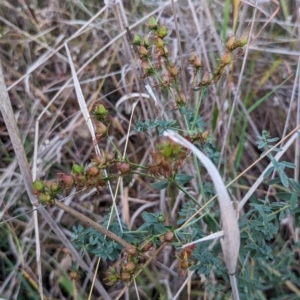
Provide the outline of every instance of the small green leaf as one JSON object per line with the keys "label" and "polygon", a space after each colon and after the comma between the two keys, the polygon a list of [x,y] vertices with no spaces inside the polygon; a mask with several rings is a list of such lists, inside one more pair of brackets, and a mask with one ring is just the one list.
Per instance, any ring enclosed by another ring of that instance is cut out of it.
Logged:
{"label": "small green leaf", "polygon": [[271,138],[267,139],[267,142],[270,143],[278,141],[280,139],[277,137],[273,138]]}
{"label": "small green leaf", "polygon": [[185,174],[176,174],[175,177],[175,181],[181,185],[185,185],[183,184],[187,183],[194,178],[193,176]]}
{"label": "small green leaf", "polygon": [[289,178],[289,180],[291,184],[297,192],[299,195],[300,193],[300,184],[298,182],[291,178]]}
{"label": "small green leaf", "polygon": [[284,161],[279,163],[281,165],[279,166],[284,166],[285,167],[294,169],[296,167],[295,164],[288,162]]}
{"label": "small green leaf", "polygon": [[143,210],[142,217],[145,221],[146,222],[150,223],[154,221],[155,219],[151,214],[145,211],[144,212]]}
{"label": "small green leaf", "polygon": [[300,227],[300,211],[294,214],[294,223],[296,228],[299,227]]}
{"label": "small green leaf", "polygon": [[214,218],[212,218],[209,214],[203,217],[203,221],[208,225],[209,229],[213,232],[217,232],[219,229],[219,227]]}
{"label": "small green leaf", "polygon": [[152,183],[150,184],[152,187],[153,188],[156,190],[160,190],[164,189],[168,186],[168,182],[166,181],[160,181],[158,182]]}
{"label": "small green leaf", "polygon": [[272,163],[276,169],[279,169],[279,165],[275,158],[271,156],[270,158]]}
{"label": "small green leaf", "polygon": [[274,168],[274,166],[272,166],[268,169],[267,169],[263,176],[264,180],[265,179],[273,172]]}
{"label": "small green leaf", "polygon": [[281,182],[280,178],[276,177],[278,178],[275,178],[267,182],[268,185],[274,185],[280,183],[281,183]]}
{"label": "small green leaf", "polygon": [[297,205],[298,195],[297,193],[293,193],[291,194],[290,203],[290,209],[292,210],[296,208],[298,204]]}
{"label": "small green leaf", "polygon": [[276,193],[276,197],[277,197],[282,200],[289,201],[290,201],[291,197],[292,197],[292,193],[288,192],[279,192],[281,193]]}
{"label": "small green leaf", "polygon": [[287,177],[285,173],[281,171],[279,175],[280,175],[280,177],[282,184],[286,187],[290,186],[289,185],[288,177]]}

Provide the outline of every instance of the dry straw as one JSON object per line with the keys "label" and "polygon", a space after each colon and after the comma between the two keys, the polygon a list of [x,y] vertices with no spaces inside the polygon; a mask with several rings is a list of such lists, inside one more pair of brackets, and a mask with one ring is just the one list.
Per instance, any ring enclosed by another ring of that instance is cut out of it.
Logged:
{"label": "dry straw", "polygon": [[191,150],[197,157],[201,162],[206,169],[210,176],[214,184],[217,195],[221,213],[221,218],[224,236],[224,243],[222,243],[222,247],[224,258],[225,263],[229,273],[231,285],[233,293],[234,299],[239,299],[235,276],[235,273],[240,244],[240,234],[238,226],[237,214],[233,207],[232,202],[222,179],[217,168],[208,157],[203,154],[200,150],[181,136],[176,133],[169,130],[164,132],[164,135],[170,138],[181,145]]}

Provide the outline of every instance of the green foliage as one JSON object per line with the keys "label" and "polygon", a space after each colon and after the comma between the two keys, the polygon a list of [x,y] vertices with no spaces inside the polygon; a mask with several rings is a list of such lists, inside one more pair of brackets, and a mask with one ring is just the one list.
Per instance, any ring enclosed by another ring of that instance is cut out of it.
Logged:
{"label": "green foliage", "polygon": [[176,120],[167,120],[165,121],[156,119],[154,120],[147,120],[143,122],[139,118],[134,127],[134,130],[138,132],[145,132],[151,137],[150,131],[154,128],[157,134],[157,135],[161,137],[162,136],[164,131],[169,129],[173,130],[177,130],[179,128]]}
{"label": "green foliage", "polygon": [[209,276],[212,270],[213,270],[217,273],[216,274],[220,275],[223,273],[225,276],[227,271],[223,262],[218,255],[218,251],[213,251],[209,250],[208,245],[207,243],[201,243],[203,244],[199,244],[193,252],[193,257],[197,260],[197,264],[191,267],[190,269],[196,271],[198,275],[199,274],[203,274],[207,277]]}
{"label": "green foliage", "polygon": [[[72,240],[73,244],[76,249],[83,249],[100,257],[104,260],[108,259],[112,261],[118,259],[121,253],[123,246],[112,240],[106,237],[101,233],[93,228],[88,228],[86,229],[81,225],[71,227],[73,230],[73,235]],[[112,232],[123,238],[125,240],[130,243],[134,243],[137,241],[137,237],[127,232],[127,226],[123,223],[121,223],[122,227],[122,230],[120,230],[119,223],[114,219],[108,229]],[[104,218],[102,224],[103,228],[107,226],[109,218],[109,213]]]}
{"label": "green foliage", "polygon": [[163,215],[160,213],[149,213],[145,211],[142,214],[142,218],[144,219],[145,223],[138,228],[138,231],[143,232],[147,232],[150,236],[154,236],[163,234],[167,232],[167,230],[163,223],[164,223],[165,219]]}

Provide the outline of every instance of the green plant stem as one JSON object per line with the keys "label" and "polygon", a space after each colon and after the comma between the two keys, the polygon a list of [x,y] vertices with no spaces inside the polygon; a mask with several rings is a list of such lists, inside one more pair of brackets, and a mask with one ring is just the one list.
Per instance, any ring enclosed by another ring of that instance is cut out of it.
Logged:
{"label": "green plant stem", "polygon": [[201,206],[197,200],[198,199],[196,199],[181,186],[175,181],[172,182],[176,185],[176,187],[179,189],[188,197],[198,206],[201,207]]}
{"label": "green plant stem", "polygon": [[195,154],[193,154],[193,158],[195,167],[197,174],[197,178],[200,189],[201,194],[203,198],[203,202],[206,203],[206,198],[204,190],[202,181],[200,172],[200,168],[199,165],[198,160]]}
{"label": "green plant stem", "polygon": [[152,178],[154,178],[153,175],[151,175],[144,173],[136,171],[133,171],[129,174],[132,174],[133,176],[133,174],[142,176],[150,178],[154,179]]}
{"label": "green plant stem", "polygon": [[285,210],[289,208],[290,206],[290,204],[288,204],[278,210],[269,214],[269,215],[266,216],[270,217],[276,215]]}
{"label": "green plant stem", "polygon": [[133,163],[129,161],[127,163],[131,165],[132,166],[137,167],[135,168],[148,169],[148,167],[146,166],[141,165]]}
{"label": "green plant stem", "polygon": [[197,104],[196,111],[195,109],[194,119],[192,124],[192,128],[191,126],[190,130],[193,130],[195,126],[197,118],[199,112],[203,97],[205,89],[206,88],[202,88],[201,91],[200,98]]}

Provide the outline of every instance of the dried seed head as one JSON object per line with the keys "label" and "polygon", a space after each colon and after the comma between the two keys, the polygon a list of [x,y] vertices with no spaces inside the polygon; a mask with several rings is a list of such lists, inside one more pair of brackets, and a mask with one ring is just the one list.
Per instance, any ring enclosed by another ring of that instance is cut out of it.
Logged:
{"label": "dried seed head", "polygon": [[169,51],[166,45],[165,45],[163,49],[164,53],[164,56],[167,57],[168,57]]}
{"label": "dried seed head", "polygon": [[105,156],[107,160],[107,161],[112,162],[115,158],[114,154],[111,152],[107,152],[106,151]]}
{"label": "dried seed head", "polygon": [[92,166],[88,168],[87,171],[87,175],[92,176],[97,176],[99,174],[99,170],[96,166]]}
{"label": "dried seed head", "polygon": [[141,57],[147,57],[148,55],[148,51],[145,46],[140,46],[138,49],[138,51]]}
{"label": "dried seed head", "polygon": [[234,49],[234,48],[236,41],[236,37],[235,35],[231,35],[227,42],[226,42],[225,46],[228,51],[233,51]]}
{"label": "dried seed head", "polygon": [[146,252],[152,249],[153,248],[153,244],[150,242],[149,242],[143,247],[142,251],[145,252]]}
{"label": "dried seed head", "polygon": [[232,61],[232,56],[231,52],[228,51],[227,50],[221,59],[221,65],[224,66],[230,64]]}
{"label": "dried seed head", "polygon": [[48,181],[46,182],[46,186],[51,192],[55,192],[54,193],[59,191],[61,188],[57,182],[52,181]]}
{"label": "dried seed head", "polygon": [[121,280],[124,281],[130,281],[131,277],[131,274],[128,272],[122,272],[121,275]]}
{"label": "dried seed head", "polygon": [[165,235],[165,240],[166,242],[170,242],[173,241],[174,237],[174,234],[171,230],[169,233],[168,231]]}
{"label": "dried seed head", "polygon": [[70,188],[74,185],[75,181],[73,176],[65,173],[59,173],[61,174],[57,174],[59,175],[59,179],[64,189],[65,188]]}
{"label": "dried seed head", "polygon": [[192,65],[197,69],[199,69],[203,67],[202,61],[201,60],[199,56],[197,54],[194,58]]}
{"label": "dried seed head", "polygon": [[156,38],[155,38],[154,42],[156,47],[160,49],[163,49],[164,45],[164,40],[163,42],[162,38],[158,37]]}
{"label": "dried seed head", "polygon": [[209,131],[206,131],[201,134],[202,139],[206,141],[209,135]]}
{"label": "dried seed head", "polygon": [[178,105],[178,106],[182,106],[182,105],[186,104],[186,97],[183,91],[182,90],[179,94],[179,96],[176,102]]}
{"label": "dried seed head", "polygon": [[124,271],[125,271],[131,274],[134,273],[134,272],[136,268],[136,263],[132,261],[130,261],[126,263],[123,267]]}
{"label": "dried seed head", "polygon": [[136,256],[138,253],[137,248],[133,246],[129,246],[125,248],[125,252],[129,255],[132,256]]}
{"label": "dried seed head", "polygon": [[162,85],[165,87],[170,85],[170,78],[167,74],[163,74],[162,77]]}
{"label": "dried seed head", "polygon": [[105,165],[106,161],[106,158],[102,156],[94,156],[94,159],[93,159],[97,166],[99,167]]}
{"label": "dried seed head", "polygon": [[96,133],[98,137],[100,137],[107,133],[107,126],[105,125],[101,122],[97,121],[96,123],[95,121]]}
{"label": "dried seed head", "polygon": [[150,65],[148,61],[142,61],[141,65],[143,70],[144,70],[145,76],[149,76],[153,74],[154,72],[154,68]]}
{"label": "dried seed head", "polygon": [[81,275],[79,271],[75,270],[71,270],[69,273],[69,278],[70,276],[71,280],[77,280],[81,278]]}
{"label": "dried seed head", "polygon": [[117,163],[116,166],[117,170],[122,174],[127,174],[131,172],[131,165],[127,163]]}
{"label": "dried seed head", "polygon": [[174,78],[175,76],[176,78],[179,74],[179,72],[177,68],[173,65],[171,65],[169,69],[169,76]]}
{"label": "dried seed head", "polygon": [[248,34],[246,33],[244,33],[237,42],[239,43],[239,47],[241,47],[245,46],[248,42]]}
{"label": "dried seed head", "polygon": [[201,84],[204,85],[206,85],[210,80],[210,75],[208,71],[206,70],[203,75],[201,80]]}
{"label": "dried seed head", "polygon": [[197,55],[197,53],[193,50],[192,49],[188,60],[190,64],[193,64],[194,60]]}

